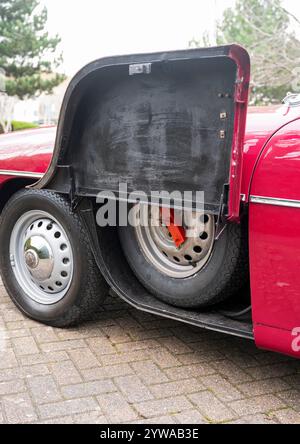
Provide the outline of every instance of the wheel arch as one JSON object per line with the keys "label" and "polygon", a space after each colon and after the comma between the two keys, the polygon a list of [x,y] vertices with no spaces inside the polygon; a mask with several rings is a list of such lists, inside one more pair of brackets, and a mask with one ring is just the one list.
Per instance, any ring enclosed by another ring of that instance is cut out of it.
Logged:
{"label": "wheel arch", "polygon": [[0,184],[0,215],[4,207],[11,197],[17,192],[35,183],[36,179],[29,178],[25,177],[13,177]]}

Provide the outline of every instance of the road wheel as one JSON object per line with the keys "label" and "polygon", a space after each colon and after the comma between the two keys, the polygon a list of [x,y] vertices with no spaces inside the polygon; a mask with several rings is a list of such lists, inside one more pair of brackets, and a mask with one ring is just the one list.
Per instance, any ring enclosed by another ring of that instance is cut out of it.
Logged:
{"label": "road wheel", "polygon": [[[229,223],[219,239],[215,241],[215,216],[205,213],[197,215],[191,212],[187,216],[192,221],[188,225],[192,231],[192,235],[185,239],[184,243],[177,247],[168,228],[162,222],[159,210],[155,211],[152,210],[148,212],[148,224],[136,222],[136,226],[119,227],[119,235],[122,247],[127,260],[133,271],[142,284],[154,295],[159,299],[167,303],[178,307],[191,308],[206,307],[225,300],[242,288],[248,278],[248,263],[246,231],[242,225]],[[133,210],[136,214],[133,218],[139,219],[141,211],[141,206],[137,204]],[[194,223],[199,216],[201,223]]]}
{"label": "road wheel", "polygon": [[1,214],[0,225],[0,241],[1,249],[0,264],[2,279],[8,293],[15,304],[28,316],[38,321],[54,326],[63,327],[68,326],[89,318],[100,305],[107,292],[107,286],[95,263],[90,247],[88,234],[78,215],[73,213],[68,200],[56,193],[45,190],[24,190],[15,194],[9,201]]}

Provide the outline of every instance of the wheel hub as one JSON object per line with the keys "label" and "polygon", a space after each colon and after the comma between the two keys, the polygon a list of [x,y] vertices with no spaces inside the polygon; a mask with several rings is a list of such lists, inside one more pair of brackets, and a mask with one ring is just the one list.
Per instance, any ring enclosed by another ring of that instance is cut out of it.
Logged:
{"label": "wheel hub", "polygon": [[24,253],[25,258],[25,262],[29,270],[30,268],[31,270],[37,268],[37,267],[39,263],[39,258],[37,253],[33,250],[29,250]]}
{"label": "wheel hub", "polygon": [[36,210],[25,213],[16,223],[11,235],[10,248],[11,265],[20,286],[32,299],[39,303],[47,305],[55,303],[62,299],[66,293],[71,283],[73,274],[73,254],[69,239],[62,226],[46,212]]}
{"label": "wheel hub", "polygon": [[41,236],[32,236],[25,242],[24,251],[24,257],[26,265],[29,271],[33,277],[39,281],[43,281],[50,278],[54,267],[54,259],[52,251],[50,246],[48,242]]}
{"label": "wheel hub", "polygon": [[[193,211],[186,211],[184,214],[184,222],[188,230],[185,232],[188,233],[183,244],[177,248],[167,226],[162,222],[160,208],[157,206],[150,209],[148,214],[149,222],[146,226],[137,225],[136,229],[136,233],[141,249],[150,262],[163,273],[171,277],[181,278],[185,278],[193,275],[204,267],[210,256],[213,247],[215,231],[215,223],[214,216],[204,213],[197,213]],[[140,205],[136,205],[136,212],[142,211]]]}

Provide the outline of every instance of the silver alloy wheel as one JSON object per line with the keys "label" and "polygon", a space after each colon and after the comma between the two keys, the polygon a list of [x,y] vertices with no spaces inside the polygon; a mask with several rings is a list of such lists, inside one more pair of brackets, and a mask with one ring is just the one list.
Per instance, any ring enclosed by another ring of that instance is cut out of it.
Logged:
{"label": "silver alloy wheel", "polygon": [[73,275],[73,253],[69,238],[59,222],[48,213],[43,211],[33,210],[25,213],[16,222],[11,234],[10,243],[10,260],[14,274],[21,288],[32,300],[41,304],[48,305],[55,304],[63,298],[69,289]]}
{"label": "silver alloy wheel", "polygon": [[168,229],[161,221],[160,208],[157,206],[148,207],[138,204],[133,209],[135,220],[136,218],[135,228],[136,236],[141,249],[148,262],[154,266],[162,273],[170,277],[181,279],[193,276],[203,268],[209,259],[213,248],[215,235],[215,221],[214,216],[206,213],[185,212],[184,219],[188,227],[188,236],[183,244],[177,248]]}

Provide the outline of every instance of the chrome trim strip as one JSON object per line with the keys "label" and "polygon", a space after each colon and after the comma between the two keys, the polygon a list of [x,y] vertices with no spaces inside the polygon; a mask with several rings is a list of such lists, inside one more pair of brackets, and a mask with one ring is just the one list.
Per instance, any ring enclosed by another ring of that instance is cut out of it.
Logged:
{"label": "chrome trim strip", "polygon": [[42,173],[31,172],[25,171],[6,170],[0,170],[0,175],[9,176],[23,177],[34,178],[38,179],[42,178],[44,174]]}
{"label": "chrome trim strip", "polygon": [[300,208],[300,200],[295,200],[279,198],[266,197],[262,196],[250,196],[250,202],[254,203],[271,205],[289,207],[296,208]]}

